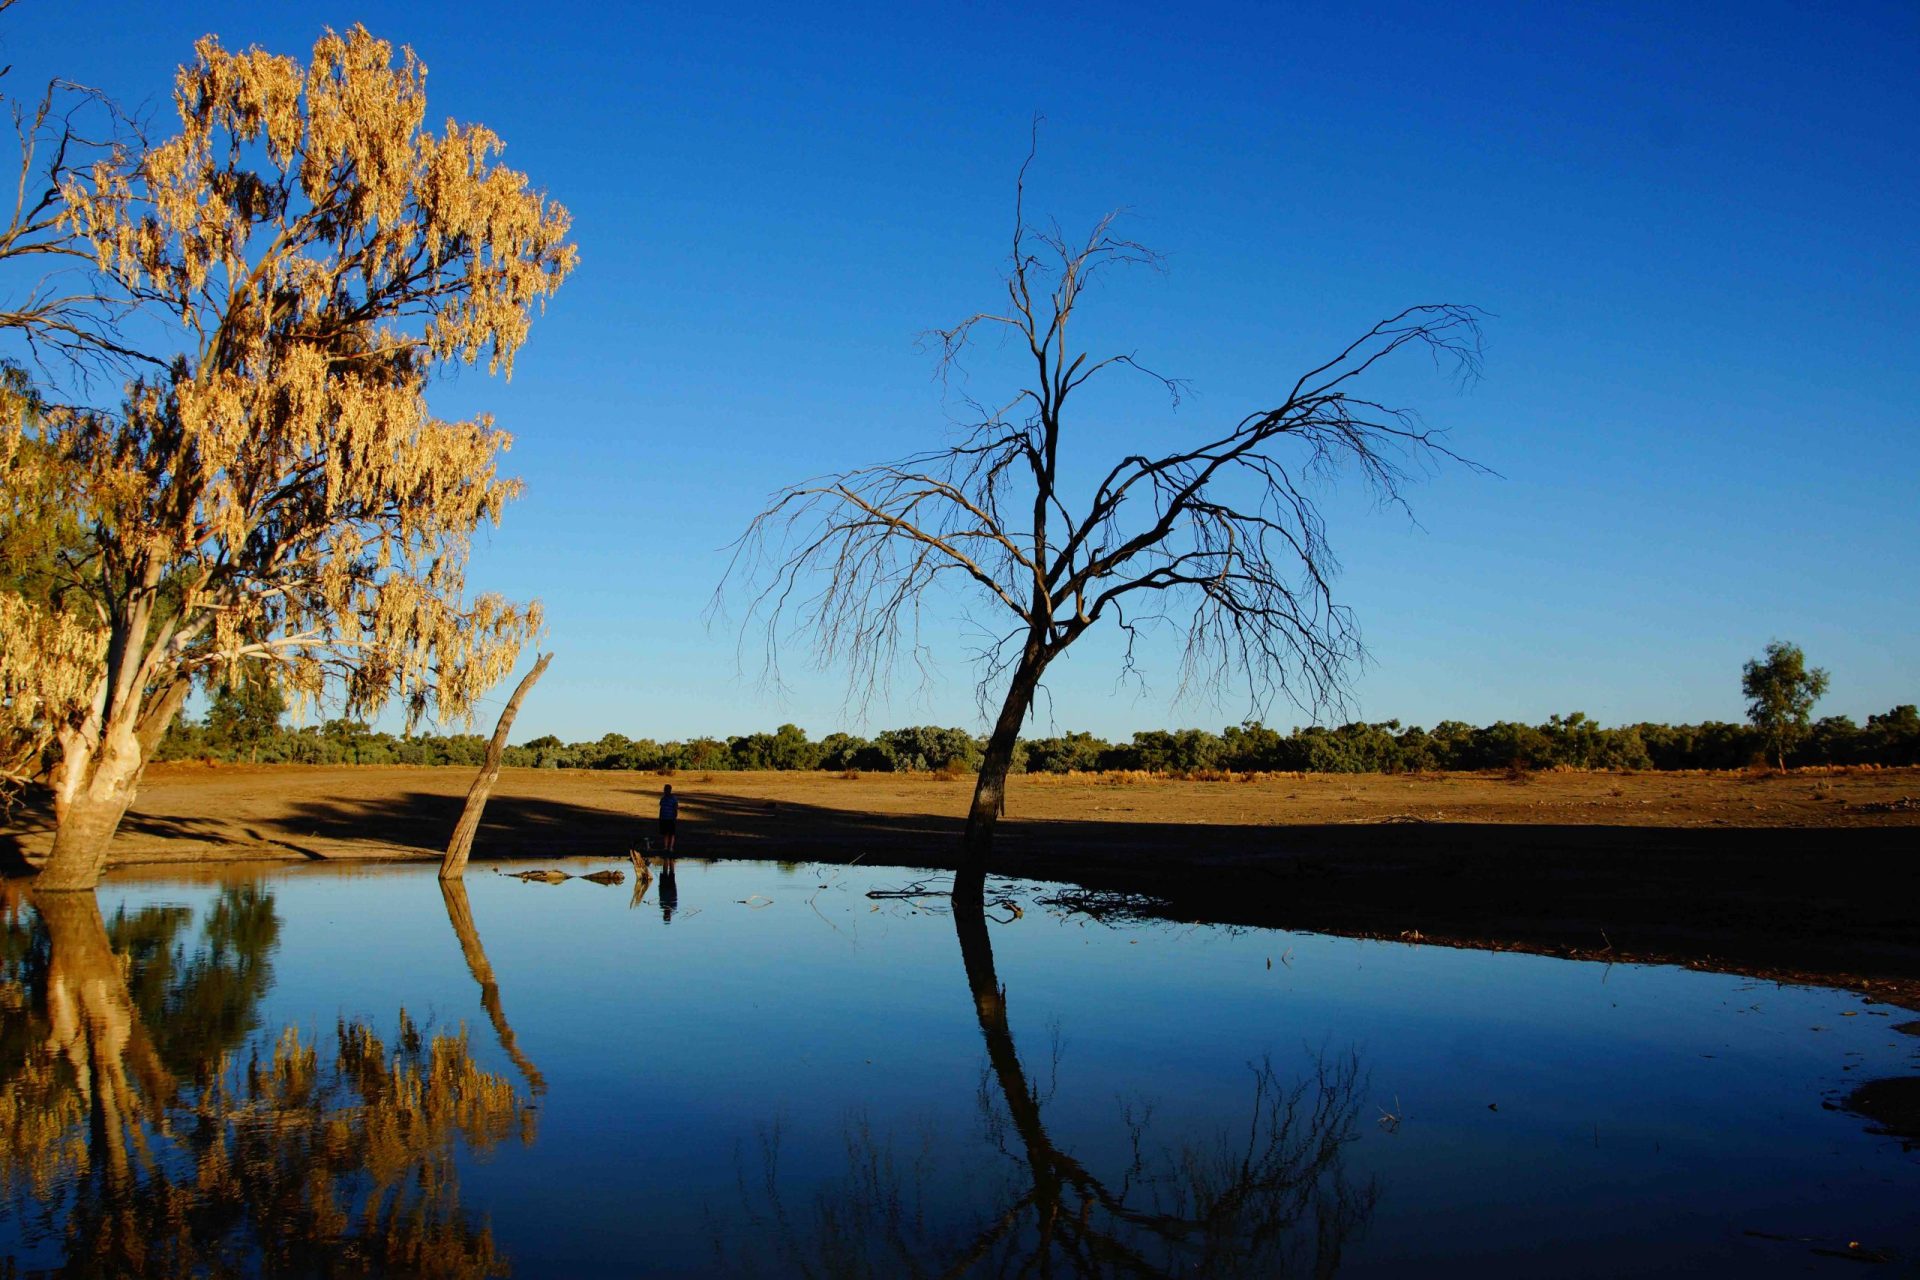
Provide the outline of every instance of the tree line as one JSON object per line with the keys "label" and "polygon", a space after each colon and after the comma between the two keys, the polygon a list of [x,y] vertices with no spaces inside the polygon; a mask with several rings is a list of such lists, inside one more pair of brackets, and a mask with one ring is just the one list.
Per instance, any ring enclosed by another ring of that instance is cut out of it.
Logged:
{"label": "tree line", "polygon": [[[1736,723],[1601,725],[1579,711],[1536,725],[1506,721],[1480,727],[1449,719],[1429,729],[1392,720],[1277,730],[1254,721],[1215,732],[1200,728],[1145,730],[1117,742],[1083,731],[1019,740],[1011,766],[1020,773],[1135,771],[1190,777],[1256,772],[1392,773],[1516,769],[1738,769],[1768,762],[1773,750],[1765,729]],[[567,742],[548,734],[508,747],[503,762],[512,767],[656,771],[973,772],[981,765],[987,743],[964,728],[925,725],[888,729],[869,738],[838,731],[813,740],[801,727],[787,723],[770,732],[664,741],[609,732],[595,740]],[[479,765],[487,742],[477,734],[396,734],[375,731],[364,721],[336,719],[302,729],[285,726],[271,701],[249,713],[244,696],[220,691],[203,719],[180,718],[161,743],[155,758],[319,764]],[[1920,765],[1920,711],[1905,703],[1860,724],[1845,715],[1814,720],[1787,755],[1789,765]]]}

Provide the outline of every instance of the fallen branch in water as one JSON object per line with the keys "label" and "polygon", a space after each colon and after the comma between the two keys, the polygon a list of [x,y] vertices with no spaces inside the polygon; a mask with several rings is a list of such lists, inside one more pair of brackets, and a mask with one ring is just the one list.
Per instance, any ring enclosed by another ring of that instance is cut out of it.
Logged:
{"label": "fallen branch in water", "polygon": [[[951,901],[952,889],[950,884],[936,887],[926,880],[921,880],[899,889],[869,889],[865,896],[870,899],[883,900],[904,900],[920,910],[935,911],[943,909],[943,904],[921,901],[926,898],[945,898]],[[1008,923],[1024,916],[1024,909],[1006,885],[990,887],[984,900],[984,907],[1004,910],[1010,913],[1005,917],[988,917],[998,923]]]}
{"label": "fallen branch in water", "polygon": [[1070,887],[1034,899],[1035,905],[1058,911],[1085,916],[1103,924],[1164,919],[1166,915],[1166,901],[1152,895],[1114,890],[1099,890]]}

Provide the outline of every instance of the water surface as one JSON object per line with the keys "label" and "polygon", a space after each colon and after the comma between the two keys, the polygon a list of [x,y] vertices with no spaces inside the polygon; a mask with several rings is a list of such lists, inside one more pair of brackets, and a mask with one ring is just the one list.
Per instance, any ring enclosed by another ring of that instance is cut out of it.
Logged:
{"label": "water surface", "polygon": [[868,897],[937,878],[915,870],[686,860],[650,887],[523,883],[480,867],[446,893],[427,866],[306,867],[111,879],[95,897],[8,898],[0,1003],[0,1249],[22,1274],[899,1275],[1013,1274],[1044,1256],[1055,1274],[1748,1273],[1806,1274],[1885,1257],[1903,1275],[1920,1259],[1920,1154],[1833,1104],[1860,1081],[1920,1073],[1920,1039],[1893,1029],[1913,1016],[1848,995],[1718,975],[1178,923],[1100,920],[1054,901],[1056,886],[996,881],[986,913],[955,918],[945,897]]}

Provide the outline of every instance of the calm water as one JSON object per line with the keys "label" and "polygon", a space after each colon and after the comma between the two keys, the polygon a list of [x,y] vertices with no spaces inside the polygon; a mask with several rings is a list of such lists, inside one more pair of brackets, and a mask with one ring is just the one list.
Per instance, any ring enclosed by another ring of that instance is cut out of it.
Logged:
{"label": "calm water", "polygon": [[1829,1103],[1863,1079],[1920,1073],[1920,1038],[1893,1029],[1914,1016],[1847,996],[1706,974],[1165,923],[1106,924],[1044,903],[1049,886],[1009,883],[986,921],[956,922],[944,899],[868,898],[922,878],[909,870],[682,861],[670,885],[527,884],[479,868],[446,897],[429,868],[296,868],[214,878],[116,878],[92,900],[8,898],[0,1002],[0,1247],[21,1274],[780,1275],[1115,1274],[1851,1274],[1850,1242],[1893,1259],[1878,1275],[1920,1267],[1920,1154]]}

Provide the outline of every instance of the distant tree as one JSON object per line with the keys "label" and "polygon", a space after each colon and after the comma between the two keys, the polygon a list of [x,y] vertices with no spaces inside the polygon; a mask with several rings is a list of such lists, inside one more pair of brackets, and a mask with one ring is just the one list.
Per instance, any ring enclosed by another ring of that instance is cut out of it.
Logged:
{"label": "distant tree", "polygon": [[801,770],[815,768],[821,755],[821,747],[811,742],[802,728],[792,724],[784,724],[773,733],[756,733],[734,738],[729,743],[733,768],[747,770]]}
{"label": "distant tree", "polygon": [[981,756],[980,744],[973,734],[962,728],[945,728],[928,725],[886,730],[878,735],[877,744],[885,746],[899,770],[928,772],[951,766],[968,769],[978,766]]}
{"label": "distant tree", "polygon": [[751,524],[730,573],[759,583],[748,618],[763,628],[770,669],[777,670],[777,649],[795,630],[808,637],[821,662],[845,662],[855,689],[875,688],[914,635],[926,593],[949,580],[968,587],[989,612],[980,696],[999,703],[965,827],[963,855],[969,894],[983,870],[1021,730],[1046,670],[1089,630],[1110,623],[1124,637],[1127,668],[1140,630],[1164,620],[1184,639],[1186,682],[1212,688],[1238,676],[1257,705],[1278,693],[1307,706],[1336,701],[1361,646],[1351,616],[1331,592],[1335,561],[1309,481],[1350,469],[1391,503],[1419,465],[1452,455],[1408,413],[1377,402],[1360,389],[1374,367],[1402,352],[1421,351],[1469,375],[1478,365],[1478,312],[1458,305],[1415,306],[1378,323],[1241,416],[1139,452],[1125,447],[1100,456],[1101,429],[1071,431],[1073,398],[1090,380],[1125,369],[1178,400],[1179,382],[1148,372],[1126,351],[1096,358],[1071,338],[1087,288],[1112,268],[1160,261],[1153,252],[1116,234],[1111,215],[1079,242],[1025,221],[1023,166],[1016,198],[1004,305],[939,332],[942,370],[951,369],[975,337],[998,330],[1031,360],[1029,379],[995,408],[969,400],[975,422],[949,447],[804,482],[783,490]]}
{"label": "distant tree", "polygon": [[577,751],[554,735],[548,734],[535,738],[503,754],[504,763],[522,767],[545,768],[559,768],[574,767],[582,762]]}
{"label": "distant tree", "polygon": [[617,732],[609,732],[592,744],[576,744],[574,754],[583,767],[606,770],[635,768],[635,745],[632,740]]}
{"label": "distant tree", "polygon": [[1813,722],[1802,745],[1802,757],[1824,764],[1843,764],[1860,763],[1865,743],[1860,727],[1847,715],[1823,717]]}
{"label": "distant tree", "polygon": [[768,753],[769,767],[779,770],[806,770],[816,767],[820,752],[818,745],[810,740],[805,730],[789,722],[778,727],[772,737]]}
{"label": "distant tree", "polygon": [[713,770],[727,770],[733,768],[733,761],[727,743],[714,738],[696,738],[684,743],[680,753],[680,767],[690,769]]}
{"label": "distant tree", "polygon": [[1175,731],[1157,730],[1136,732],[1132,737],[1133,767],[1148,771],[1166,773],[1183,773],[1221,768],[1224,752],[1222,739],[1203,729],[1184,729]]}
{"label": "distant tree", "polygon": [[259,748],[277,733],[286,707],[285,696],[273,684],[249,674],[241,674],[217,686],[205,719],[206,742],[209,747],[235,755],[244,753],[257,761]]}
{"label": "distant tree", "polygon": [[61,485],[91,535],[86,552],[59,565],[60,587],[94,640],[79,694],[65,676],[44,682],[67,698],[48,710],[59,754],[52,771],[56,832],[41,888],[90,888],[149,756],[198,675],[255,663],[298,698],[338,690],[350,716],[368,713],[398,696],[412,725],[428,710],[459,717],[510,668],[539,623],[538,607],[464,596],[471,533],[499,515],[520,486],[495,470],[509,439],[484,415],[452,422],[430,412],[424,390],[436,370],[462,361],[509,373],[532,316],[575,264],[566,213],[493,159],[502,144],[480,125],[425,131],[424,67],[358,26],[319,39],[308,65],[256,49],[231,54],[209,35],[176,79],[180,133],[137,156],[112,154],[60,187],[65,217],[115,295],[175,319],[184,350],[160,373],[133,382],[119,411],[0,412],[0,480]]}
{"label": "distant tree", "polygon": [[1900,704],[1881,715],[1870,715],[1861,736],[1863,750],[1877,763],[1891,765],[1920,764],[1920,711],[1915,704]]}
{"label": "distant tree", "polygon": [[1289,757],[1286,741],[1279,733],[1254,719],[1243,724],[1226,727],[1222,734],[1222,749],[1226,767],[1242,771],[1262,771],[1295,768]]}
{"label": "distant tree", "polygon": [[827,734],[818,745],[817,768],[838,771],[859,767],[854,763],[859,753],[872,745],[867,739],[841,732]]}
{"label": "distant tree", "polygon": [[1027,771],[1052,773],[1091,772],[1102,768],[1103,757],[1112,749],[1112,745],[1088,732],[1071,732],[1065,735],[1033,740],[1027,743]]}
{"label": "distant tree", "polygon": [[1787,753],[1807,733],[1812,707],[1828,688],[1829,676],[1824,669],[1807,669],[1804,652],[1796,645],[1775,640],[1767,645],[1763,658],[1746,662],[1743,669],[1742,690],[1748,701],[1749,720],[1762,733],[1780,768],[1785,770]]}

